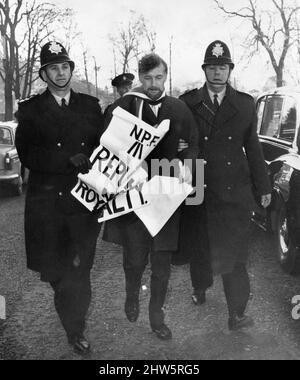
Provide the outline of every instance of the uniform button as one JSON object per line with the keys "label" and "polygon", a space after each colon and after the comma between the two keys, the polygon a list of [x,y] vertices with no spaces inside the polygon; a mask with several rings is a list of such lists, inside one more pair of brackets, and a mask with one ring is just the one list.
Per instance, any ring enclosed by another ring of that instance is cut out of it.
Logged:
{"label": "uniform button", "polygon": [[230,165],[233,163],[229,162],[227,164],[228,166],[232,166]]}
{"label": "uniform button", "polygon": [[59,196],[62,197],[63,195],[63,193],[61,192],[59,192]]}
{"label": "uniform button", "polygon": [[205,183],[204,188],[205,189],[207,189],[207,185]]}
{"label": "uniform button", "polygon": [[230,136],[227,138],[230,140],[232,140],[232,137]]}
{"label": "uniform button", "polygon": [[207,161],[205,159],[203,162],[205,166],[207,165]]}
{"label": "uniform button", "polygon": [[207,136],[203,139],[206,141],[210,140],[209,139]]}
{"label": "uniform button", "polygon": [[232,187],[231,189],[231,186],[228,186],[227,189],[229,191],[231,191]]}
{"label": "uniform button", "polygon": [[82,141],[81,146],[84,147],[85,145],[84,141],[83,143]]}
{"label": "uniform button", "polygon": [[56,145],[60,148],[62,145],[63,144],[59,143]]}

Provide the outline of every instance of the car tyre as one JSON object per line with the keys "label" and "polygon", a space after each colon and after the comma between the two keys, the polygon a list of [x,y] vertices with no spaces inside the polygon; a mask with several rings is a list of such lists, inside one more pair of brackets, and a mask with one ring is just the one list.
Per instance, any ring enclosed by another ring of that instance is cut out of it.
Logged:
{"label": "car tyre", "polygon": [[277,254],[279,261],[280,265],[285,272],[289,274],[298,274],[300,271],[300,251],[297,247],[295,243],[295,239],[293,235],[294,232],[291,227],[291,223],[288,214],[286,204],[282,201],[279,209],[277,214],[276,231],[275,229],[276,236]]}

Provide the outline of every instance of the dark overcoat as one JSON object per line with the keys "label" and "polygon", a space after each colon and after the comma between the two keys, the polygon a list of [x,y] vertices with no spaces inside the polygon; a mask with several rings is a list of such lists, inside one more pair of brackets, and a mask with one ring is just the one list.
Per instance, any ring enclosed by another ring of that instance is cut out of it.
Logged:
{"label": "dark overcoat", "polygon": [[[88,158],[99,144],[101,134],[103,130],[103,118],[97,98],[71,91],[70,103],[65,111],[59,106],[48,89],[43,94],[35,96],[19,104],[18,118],[19,122],[16,134],[16,145],[20,159],[23,165],[30,170],[26,197],[25,214],[25,237],[28,268],[41,273],[42,280],[48,281],[55,280],[62,272],[75,253],[80,255],[82,265],[91,266],[92,260],[92,254],[95,235],[99,229],[95,218],[69,193],[77,183],[77,173],[70,163],[70,157],[79,153],[84,153]],[[76,251],[76,246],[81,247],[81,253]],[[89,252],[87,258],[84,251]]]}
{"label": "dark overcoat", "polygon": [[[247,240],[250,224],[251,211],[259,207],[255,200],[254,193],[258,198],[263,195],[271,193],[271,189],[261,148],[257,134],[257,122],[255,106],[253,99],[250,95],[237,91],[228,85],[226,95],[219,109],[216,111],[210,99],[206,86],[200,89],[196,89],[184,94],[181,98],[190,108],[198,125],[200,158],[206,160],[205,173],[205,202],[210,250],[212,258],[213,269],[216,274],[230,272],[237,261],[245,262],[247,258]],[[190,213],[190,219],[186,214],[184,220],[193,220],[196,212],[203,211],[203,206],[199,207],[187,207],[184,213]],[[183,238],[182,246],[186,246],[191,241],[186,233],[186,245]]]}
{"label": "dark overcoat", "polygon": [[[198,148],[197,143],[198,139],[197,128],[191,112],[186,105],[182,101],[172,97],[166,96],[163,100],[157,119],[153,120],[143,117],[143,120],[151,125],[158,124],[166,119],[170,119],[170,130],[149,156],[146,161],[150,164],[151,159],[165,159],[172,160],[177,158],[184,159],[195,159],[198,154]],[[178,209],[159,233],[153,239],[139,218],[133,213],[129,214],[106,223],[104,231],[104,240],[125,246],[133,244],[141,246],[147,246],[156,251],[176,251],[178,243],[179,224],[180,216],[180,209]],[[112,113],[115,108],[119,106],[136,116],[138,115],[138,102],[137,97],[131,95],[127,95],[117,100],[110,108],[104,125],[108,125],[112,117]],[[179,139],[181,139],[189,143],[189,148],[178,154]]]}

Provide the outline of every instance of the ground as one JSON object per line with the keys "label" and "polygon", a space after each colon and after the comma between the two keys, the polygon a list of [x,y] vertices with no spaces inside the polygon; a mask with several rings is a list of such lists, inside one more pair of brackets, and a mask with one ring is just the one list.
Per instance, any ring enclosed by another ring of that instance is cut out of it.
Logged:
{"label": "ground", "polygon": [[[221,281],[217,277],[213,288],[209,290],[206,304],[198,307],[193,305],[191,299],[191,287],[188,266],[173,266],[165,310],[166,314],[166,322],[173,332],[173,340],[166,342],[159,341],[149,326],[147,310],[149,298],[149,282],[150,272],[148,267],[143,279],[144,290],[140,293],[141,308],[139,320],[134,325],[128,322],[124,313],[124,280],[120,247],[98,240],[96,258],[92,273],[93,298],[89,313],[86,333],[92,345],[92,354],[85,359],[98,360],[181,360],[190,359],[194,360],[213,359],[225,360],[242,359],[250,360],[255,359],[300,359],[300,321],[293,320],[291,315],[292,309],[291,299],[300,293],[300,278],[283,273],[277,262],[274,252],[274,238],[253,226],[253,230],[250,249],[251,253],[249,268],[253,295],[247,311],[255,320],[255,327],[241,332],[229,333],[227,326],[227,311]],[[40,282],[38,275],[26,270],[23,229],[23,219],[24,197],[13,197],[7,192],[0,191],[0,206],[1,210],[0,223],[0,294],[7,298],[7,320],[0,323],[0,359],[34,359],[77,360],[82,358],[73,352],[66,340],[65,335],[54,309],[52,291],[48,284]]]}

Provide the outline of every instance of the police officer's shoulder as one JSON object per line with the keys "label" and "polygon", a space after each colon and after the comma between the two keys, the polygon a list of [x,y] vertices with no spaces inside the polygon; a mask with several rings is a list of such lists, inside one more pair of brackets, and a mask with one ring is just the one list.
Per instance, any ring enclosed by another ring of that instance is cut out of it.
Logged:
{"label": "police officer's shoulder", "polygon": [[18,105],[22,107],[27,105],[32,104],[38,100],[40,96],[40,94],[36,93],[38,94],[33,94],[28,97],[24,99],[20,99],[18,102]]}
{"label": "police officer's shoulder", "polygon": [[190,107],[192,107],[199,102],[199,89],[195,88],[196,89],[188,90],[182,94],[178,99],[182,101]]}
{"label": "police officer's shoulder", "polygon": [[87,102],[94,103],[96,102],[99,103],[99,99],[98,98],[88,94],[82,93],[77,93],[80,98]]}
{"label": "police officer's shoulder", "polygon": [[241,91],[235,90],[235,98],[236,106],[242,110],[250,110],[254,111],[255,107],[255,102],[253,97],[249,94]]}
{"label": "police officer's shoulder", "polygon": [[87,107],[91,109],[92,110],[101,109],[100,102],[98,98],[84,93],[77,93],[78,97],[79,95],[80,103],[85,107]]}
{"label": "police officer's shoulder", "polygon": [[237,90],[236,89],[236,93],[240,96],[246,100],[246,99],[253,102],[254,100],[254,98],[249,94],[248,93]]}
{"label": "police officer's shoulder", "polygon": [[196,96],[196,94],[198,90],[199,89],[195,88],[191,90],[186,90],[183,94],[179,96],[179,99],[185,99],[191,97],[193,97],[195,94]]}

